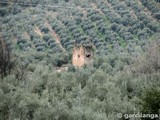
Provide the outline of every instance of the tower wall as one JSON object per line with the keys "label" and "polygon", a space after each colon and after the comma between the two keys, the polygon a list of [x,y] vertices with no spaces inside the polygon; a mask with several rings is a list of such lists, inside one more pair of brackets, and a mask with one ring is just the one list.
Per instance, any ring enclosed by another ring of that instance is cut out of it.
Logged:
{"label": "tower wall", "polygon": [[82,45],[79,47],[75,47],[73,48],[72,59],[72,65],[76,67],[81,67],[85,64],[92,64],[93,62],[93,51],[92,47],[86,47]]}

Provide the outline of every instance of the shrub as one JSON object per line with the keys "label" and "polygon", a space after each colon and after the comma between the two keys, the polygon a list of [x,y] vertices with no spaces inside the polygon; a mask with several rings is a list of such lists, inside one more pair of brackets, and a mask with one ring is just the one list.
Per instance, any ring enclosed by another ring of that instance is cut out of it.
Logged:
{"label": "shrub", "polygon": [[49,34],[47,34],[43,36],[44,41],[47,42],[48,40],[52,38],[53,37]]}
{"label": "shrub", "polygon": [[36,48],[40,46],[46,47],[46,44],[44,42],[40,42],[40,41],[36,43],[35,42],[35,46]]}
{"label": "shrub", "polygon": [[12,8],[14,9],[12,11],[13,15],[14,15],[20,12],[21,12],[22,8],[20,6],[16,5]]}
{"label": "shrub", "polygon": [[[141,101],[141,107],[142,107],[141,109],[142,113],[153,114],[159,114],[160,110],[160,89],[158,88],[148,88],[147,90],[146,88],[146,92],[145,90],[143,94],[142,92]],[[149,118],[148,120],[150,120]]]}
{"label": "shrub", "polygon": [[118,24],[114,23],[111,25],[111,29],[115,32],[119,31],[117,30],[118,26]]}
{"label": "shrub", "polygon": [[27,70],[31,72],[34,72],[36,69],[36,65],[32,64],[30,64],[27,66]]}
{"label": "shrub", "polygon": [[69,51],[73,49],[73,45],[68,45],[67,48],[68,52]]}
{"label": "shrub", "polygon": [[7,13],[7,12],[5,8],[1,8],[0,11],[0,16],[2,16],[2,17],[6,15]]}
{"label": "shrub", "polygon": [[22,38],[21,38],[17,40],[17,44],[24,43],[22,44],[26,43],[26,39]]}
{"label": "shrub", "polygon": [[54,66],[59,67],[60,67],[64,64],[67,64],[69,61],[69,56],[68,55],[63,53],[58,53],[60,54],[55,54],[55,57],[54,55],[52,59],[54,60],[52,62]]}
{"label": "shrub", "polygon": [[41,29],[41,33],[42,32],[46,34],[50,31],[49,30],[47,27],[42,27]]}
{"label": "shrub", "polygon": [[68,67],[68,72],[75,72],[75,67],[74,66],[70,64]]}
{"label": "shrub", "polygon": [[45,47],[43,46],[39,46],[35,49],[37,49],[37,51],[44,51],[45,49]]}
{"label": "shrub", "polygon": [[155,32],[157,32],[158,28],[158,24],[151,22],[147,24],[148,27]]}
{"label": "shrub", "polygon": [[57,43],[53,42],[54,43],[50,43],[50,48],[53,48],[57,46]]}
{"label": "shrub", "polygon": [[8,49],[5,43],[2,39],[1,37],[0,40],[0,74],[2,78],[8,75],[8,73],[9,75],[14,65],[14,63],[12,63],[11,58],[11,53]]}
{"label": "shrub", "polygon": [[138,32],[138,38],[139,40],[143,40],[147,39],[147,35],[146,31],[142,31]]}
{"label": "shrub", "polygon": [[159,41],[157,41],[148,46],[147,51],[146,49],[147,53],[143,55],[142,55],[137,58],[135,63],[134,66],[134,67],[132,66],[133,69],[132,70],[133,73],[140,74],[140,73],[143,74],[150,74],[158,72],[160,69],[160,45]]}
{"label": "shrub", "polygon": [[55,40],[51,38],[51,39],[48,40],[47,43],[49,46],[53,43],[55,42]]}
{"label": "shrub", "polygon": [[123,33],[123,39],[126,40],[131,40],[133,37],[131,33],[127,32],[125,33]]}
{"label": "shrub", "polygon": [[159,20],[160,20],[160,14],[158,14],[160,11],[159,12],[158,11],[156,15],[155,13],[155,18]]}

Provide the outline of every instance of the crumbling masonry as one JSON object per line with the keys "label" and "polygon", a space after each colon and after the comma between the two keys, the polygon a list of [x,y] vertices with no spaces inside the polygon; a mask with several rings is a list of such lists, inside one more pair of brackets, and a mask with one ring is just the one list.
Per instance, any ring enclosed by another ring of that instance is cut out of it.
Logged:
{"label": "crumbling masonry", "polygon": [[94,56],[93,48],[92,45],[80,45],[78,46],[77,44],[76,47],[75,45],[73,49],[72,60],[72,65],[76,67],[81,67],[85,65],[85,64],[90,65],[92,65]]}

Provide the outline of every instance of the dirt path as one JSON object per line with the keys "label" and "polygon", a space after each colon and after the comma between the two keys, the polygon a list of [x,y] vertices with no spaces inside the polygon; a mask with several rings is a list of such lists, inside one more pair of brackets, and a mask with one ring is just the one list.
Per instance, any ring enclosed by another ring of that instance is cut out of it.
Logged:
{"label": "dirt path", "polygon": [[40,31],[38,27],[35,27],[35,32],[42,38],[43,37],[43,33]]}
{"label": "dirt path", "polygon": [[30,40],[30,36],[29,36],[28,32],[24,32],[24,37],[29,40]]}
{"label": "dirt path", "polygon": [[104,15],[104,13],[99,9],[95,3],[91,3],[91,6],[96,10],[102,15]]}
{"label": "dirt path", "polygon": [[28,32],[25,31],[23,34],[24,36],[28,41],[28,43],[30,43],[32,48],[35,48],[35,46],[31,40],[30,41],[30,37],[28,33]]}
{"label": "dirt path", "polygon": [[148,9],[148,8],[142,5],[143,4],[139,1],[141,0],[137,0],[139,6],[143,6],[145,8],[144,14],[155,22],[157,22],[157,21],[152,15],[151,11],[149,10]]}
{"label": "dirt path", "polygon": [[65,50],[61,44],[60,39],[60,38],[52,28],[48,21],[46,21],[45,24],[49,29],[52,35],[55,39],[56,43],[59,44],[62,50],[65,51]]}
{"label": "dirt path", "polygon": [[84,17],[87,17],[87,11],[79,6],[77,7],[81,12],[82,10],[82,12],[84,15]]}
{"label": "dirt path", "polygon": [[138,19],[134,11],[132,9],[130,12],[133,17],[137,20],[138,20]]}
{"label": "dirt path", "polygon": [[51,16],[52,18],[56,18],[57,16],[57,12],[55,12],[45,11],[45,12],[47,16]]}

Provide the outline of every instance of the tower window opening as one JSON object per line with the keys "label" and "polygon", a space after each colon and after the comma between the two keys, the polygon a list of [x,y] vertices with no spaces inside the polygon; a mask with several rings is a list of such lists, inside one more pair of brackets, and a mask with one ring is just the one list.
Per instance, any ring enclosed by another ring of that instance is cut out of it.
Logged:
{"label": "tower window opening", "polygon": [[92,55],[89,54],[85,56],[87,57],[88,58]]}

